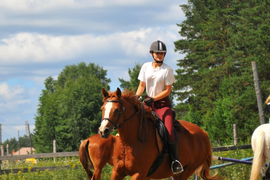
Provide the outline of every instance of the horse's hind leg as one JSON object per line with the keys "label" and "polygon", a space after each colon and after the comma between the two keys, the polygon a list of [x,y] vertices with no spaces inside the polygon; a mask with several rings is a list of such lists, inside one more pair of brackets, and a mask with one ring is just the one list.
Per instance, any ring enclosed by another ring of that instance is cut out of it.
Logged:
{"label": "horse's hind leg", "polygon": [[262,159],[261,170],[262,180],[266,180],[265,167],[265,159],[266,158],[262,157],[263,161]]}
{"label": "horse's hind leg", "polygon": [[267,168],[265,176],[265,180],[270,180],[270,161],[268,164],[268,168]]}
{"label": "horse's hind leg", "polygon": [[101,169],[97,168],[95,168],[94,171],[94,173],[91,179],[92,180],[101,180],[102,167]]}
{"label": "horse's hind leg", "polygon": [[264,167],[261,167],[261,170],[262,180],[266,180],[265,170]]}

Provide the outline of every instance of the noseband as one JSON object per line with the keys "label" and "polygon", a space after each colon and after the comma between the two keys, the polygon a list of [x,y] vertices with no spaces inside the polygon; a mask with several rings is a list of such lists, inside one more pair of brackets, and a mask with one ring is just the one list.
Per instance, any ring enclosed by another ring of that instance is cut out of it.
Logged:
{"label": "noseband", "polygon": [[105,102],[111,102],[120,103],[121,105],[122,112],[121,110],[118,116],[117,121],[115,122],[108,118],[103,118],[102,121],[104,120],[108,120],[109,122],[113,124],[114,127],[111,129],[114,130],[120,128],[121,126],[130,120],[141,111],[142,110],[140,110],[136,112],[129,118],[125,120],[120,124],[118,124],[118,122],[120,119],[120,117],[123,110],[123,118],[125,118],[125,107],[123,107],[123,102],[120,100],[105,100]]}

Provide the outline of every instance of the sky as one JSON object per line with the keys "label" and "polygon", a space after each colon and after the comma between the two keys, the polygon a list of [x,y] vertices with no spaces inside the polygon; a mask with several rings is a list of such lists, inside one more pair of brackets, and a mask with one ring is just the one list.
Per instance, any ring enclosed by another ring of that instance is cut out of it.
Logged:
{"label": "sky", "polygon": [[128,68],[132,69],[136,63],[142,64],[153,60],[149,53],[150,44],[157,40],[163,41],[167,47],[167,53],[164,61],[175,70],[178,69],[177,61],[185,56],[174,51],[174,42],[182,38],[179,34],[180,29],[178,25],[186,18],[179,5],[187,4],[187,0],[172,1],[156,0],[0,0],[0,7],[0,124],[2,124],[2,142],[8,139],[26,134],[25,122],[28,121],[32,133],[35,127],[35,118],[41,92],[45,89],[44,80],[50,76],[56,79],[65,66],[77,64],[81,62],[94,63],[107,71],[107,78],[111,78],[110,90],[114,91],[120,86],[119,77],[129,81]]}

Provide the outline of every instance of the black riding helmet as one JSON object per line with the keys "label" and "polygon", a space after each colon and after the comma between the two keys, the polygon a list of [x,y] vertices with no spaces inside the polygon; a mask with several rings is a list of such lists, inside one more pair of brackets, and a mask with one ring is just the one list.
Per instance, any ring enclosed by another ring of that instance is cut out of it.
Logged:
{"label": "black riding helmet", "polygon": [[[165,52],[164,58],[165,56],[167,51],[166,46],[162,41],[158,40],[154,42],[153,42],[150,47],[150,53],[157,52]],[[158,61],[154,59],[157,63],[161,63],[164,61]]]}

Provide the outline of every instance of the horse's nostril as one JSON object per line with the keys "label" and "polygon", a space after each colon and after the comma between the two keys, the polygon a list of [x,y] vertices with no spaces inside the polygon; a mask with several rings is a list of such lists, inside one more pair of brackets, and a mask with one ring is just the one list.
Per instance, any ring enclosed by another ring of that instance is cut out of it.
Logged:
{"label": "horse's nostril", "polygon": [[107,127],[104,131],[104,134],[109,134],[110,132],[110,131]]}

